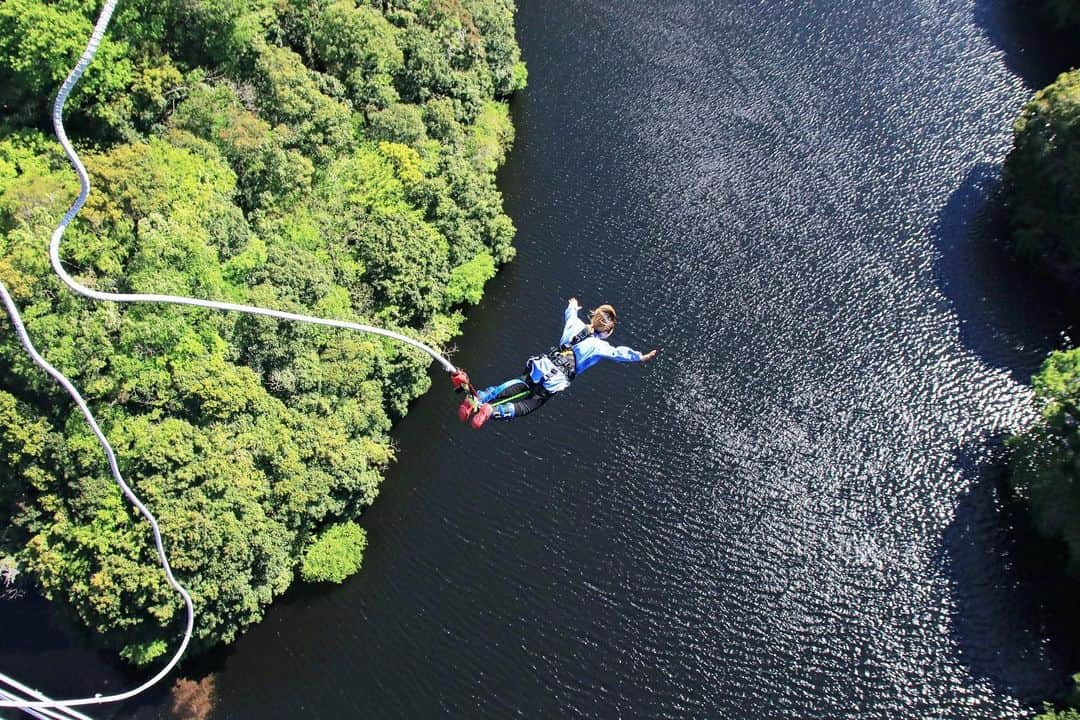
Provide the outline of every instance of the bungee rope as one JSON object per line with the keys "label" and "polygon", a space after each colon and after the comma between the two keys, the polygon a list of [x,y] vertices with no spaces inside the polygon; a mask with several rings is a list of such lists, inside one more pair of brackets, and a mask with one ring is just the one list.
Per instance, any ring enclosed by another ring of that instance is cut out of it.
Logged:
{"label": "bungee rope", "polygon": [[[38,353],[28,335],[17,308],[6,287],[0,281],[0,296],[11,318],[20,341],[35,363],[43,369],[65,389],[79,408],[106,455],[113,478],[127,498],[146,519],[151,527],[157,552],[168,583],[182,598],[186,609],[187,619],[183,638],[171,660],[155,675],[136,688],[118,694],[63,700],[21,700],[0,699],[0,707],[29,709],[60,708],[125,700],[135,696],[157,683],[175,667],[190,641],[194,623],[194,612],[192,599],[186,589],[175,579],[168,561],[157,520],[124,480],[118,467],[115,453],[82,396],[70,381]],[[0,679],[17,688],[17,682],[0,673]]]}
{"label": "bungee rope", "polygon": [[[75,293],[95,300],[128,303],[138,302],[192,306],[229,311],[344,329],[382,336],[404,343],[428,355],[450,373],[454,390],[476,395],[467,375],[429,345],[400,333],[370,325],[276,310],[241,304],[169,295],[138,293],[111,293],[95,290],[79,283],[62,266],[59,251],[63,234],[87,200],[92,186],[86,169],[68,138],[63,124],[62,111],[71,92],[93,59],[110,21],[118,0],[105,1],[87,45],[79,60],[62,85],[53,104],[52,119],[56,136],[78,176],[80,184],[80,194],[52,233],[49,248],[50,262],[57,275]],[[190,643],[194,625],[194,607],[189,593],[174,577],[166,553],[157,520],[123,479],[112,448],[82,396],[70,381],[38,353],[27,333],[18,309],[5,285],[0,280],[0,295],[21,343],[34,362],[63,387],[76,403],[105,453],[111,474],[123,493],[150,525],[159,559],[168,583],[183,599],[187,617],[183,638],[170,660],[152,677],[135,688],[122,692],[91,697],[53,700],[0,672],[0,682],[33,699],[27,699],[10,690],[0,692],[0,708],[19,708],[37,717],[85,717],[68,708],[127,700],[152,687],[173,670]]]}
{"label": "bungee rope", "polygon": [[184,305],[251,314],[305,323],[346,329],[388,337],[407,344],[427,354],[439,363],[450,374],[458,370],[449,360],[425,343],[393,331],[369,325],[275,310],[242,304],[198,299],[182,296],[138,293],[108,293],[95,290],[79,283],[63,268],[59,254],[60,242],[67,227],[82,208],[89,194],[91,185],[87,171],[68,138],[63,124],[62,111],[70,93],[92,60],[102,39],[118,0],[106,0],[89,42],[82,56],[59,90],[53,106],[52,120],[56,136],[79,177],[80,187],[79,196],[53,232],[49,248],[50,261],[57,275],[76,293],[95,300],[132,303],[137,302]]}
{"label": "bungee rope", "polygon": [[[25,713],[40,720],[94,720],[88,716],[72,708],[66,707],[62,708],[42,709],[20,708]],[[5,677],[4,679],[13,691],[23,693],[32,698],[47,700],[46,696],[10,678]],[[0,699],[7,699],[16,700],[21,698],[9,690],[0,690]]]}

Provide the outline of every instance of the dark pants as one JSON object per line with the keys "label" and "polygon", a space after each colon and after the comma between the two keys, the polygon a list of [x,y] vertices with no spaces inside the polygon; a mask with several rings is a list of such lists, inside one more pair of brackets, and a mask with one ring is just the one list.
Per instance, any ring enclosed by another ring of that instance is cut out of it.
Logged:
{"label": "dark pants", "polygon": [[[529,382],[528,374],[509,380],[497,386],[490,387],[480,392],[480,399],[494,406],[494,416],[506,419],[525,415],[537,409],[549,399],[550,395],[542,391],[538,392],[536,387]],[[507,400],[516,396],[522,396],[512,401]]]}

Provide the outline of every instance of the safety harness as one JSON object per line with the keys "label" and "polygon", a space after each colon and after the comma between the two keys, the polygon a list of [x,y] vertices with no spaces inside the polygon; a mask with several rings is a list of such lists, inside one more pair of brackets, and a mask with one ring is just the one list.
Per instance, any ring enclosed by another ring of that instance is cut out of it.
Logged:
{"label": "safety harness", "polygon": [[594,333],[591,327],[586,327],[568,341],[558,346],[553,346],[544,356],[530,357],[529,366],[535,360],[546,357],[551,361],[554,367],[550,370],[538,381],[531,381],[531,372],[526,372],[526,379],[530,384],[533,392],[546,397],[553,394],[544,387],[548,381],[553,378],[557,371],[562,371],[569,382],[573,381],[576,375],[576,359],[573,348]]}
{"label": "safety harness", "polygon": [[[499,403],[509,402],[531,394],[536,394],[542,397],[549,397],[553,394],[545,388],[545,383],[554,377],[555,372],[561,370],[570,382],[576,377],[576,360],[573,348],[594,333],[591,327],[586,327],[568,341],[552,348],[546,354],[529,359],[524,376],[529,390]],[[471,410],[479,403],[476,390],[465,371],[460,368],[450,375],[455,391],[466,393],[473,400]],[[534,361],[543,357],[550,359],[554,367],[538,381],[531,380],[531,367]],[[463,404],[459,412],[463,421],[468,419],[469,413]]]}

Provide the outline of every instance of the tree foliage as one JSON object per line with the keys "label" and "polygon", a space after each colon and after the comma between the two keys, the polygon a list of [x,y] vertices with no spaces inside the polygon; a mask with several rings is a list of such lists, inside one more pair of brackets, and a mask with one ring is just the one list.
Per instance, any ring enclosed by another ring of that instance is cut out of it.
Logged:
{"label": "tree foliage", "polygon": [[1008,442],[1012,450],[1012,483],[1029,504],[1032,516],[1039,531],[1049,538],[1062,541],[1068,550],[1070,572],[1080,573],[1080,478],[1080,361],[1080,349],[1053,352],[1033,379],[1036,398],[1041,407],[1041,420],[1023,434],[1010,438]]}
{"label": "tree foliage", "polygon": [[[7,0],[0,4],[0,83],[5,88],[2,109],[21,125],[39,122],[48,116],[50,99],[80,56],[91,31],[91,21],[77,8],[31,0]],[[113,126],[120,124],[124,106],[116,106],[112,96],[120,94],[132,83],[134,70],[126,42],[106,38],[99,47],[99,62],[87,70],[83,80],[70,99],[70,108]]]}
{"label": "tree foliage", "polygon": [[1035,717],[1035,720],[1080,720],[1080,711],[1072,708],[1068,708],[1057,710],[1048,704],[1045,704],[1042,712]]}
{"label": "tree foliage", "polygon": [[308,582],[332,582],[339,583],[358,570],[361,564],[363,551],[367,544],[366,536],[362,528],[351,520],[328,527],[305,551],[301,567],[301,577]]}
{"label": "tree foliage", "polygon": [[312,46],[325,70],[344,83],[354,107],[366,110],[385,108],[399,99],[393,84],[393,76],[401,70],[403,63],[403,53],[397,42],[398,30],[375,8],[356,4],[351,0],[338,0],[324,9],[312,33]]}
{"label": "tree foliage", "polygon": [[1005,163],[1005,174],[1010,196],[1013,243],[1020,254],[1044,267],[1063,279],[1073,288],[1080,287],[1080,69],[1060,74],[1054,83],[1038,92],[1025,106],[1014,126],[1014,147]]}
{"label": "tree foliage", "polygon": [[486,281],[494,277],[496,269],[494,260],[491,255],[485,252],[481,252],[472,259],[458,266],[451,272],[449,284],[447,288],[447,297],[450,302],[475,304],[480,301]]}
{"label": "tree foliage", "polygon": [[[1080,69],[1060,74],[1054,83],[1034,94],[1014,124],[1014,146],[1005,162],[1004,175],[1011,217],[1011,241],[1018,254],[1056,279],[1068,292],[1080,289]],[[1080,349],[1052,353],[1032,380],[1042,418],[1024,433],[1006,440],[1011,452],[1010,480],[1015,490],[1026,502],[1034,525],[1043,536],[1065,546],[1068,574],[1080,577],[1080,451],[1080,414],[1077,404],[1080,393]],[[1043,21],[1050,40],[1070,42],[1080,28],[1080,3],[1076,0],[1035,0],[1031,8]],[[1060,710],[1045,702],[1040,720],[1080,720],[1079,675],[1073,675],[1073,691],[1066,700],[1069,707]]]}
{"label": "tree foliage", "polygon": [[[462,322],[460,306],[478,301],[497,265],[511,258],[513,229],[493,180],[513,135],[503,97],[525,83],[513,29],[513,4],[505,0],[437,0],[378,2],[275,0],[134,1],[120,5],[109,36],[69,105],[72,127],[96,189],[64,240],[64,263],[81,282],[104,290],[168,293],[229,300],[395,327],[437,346],[450,342]],[[30,334],[49,360],[80,386],[116,450],[125,476],[159,518],[174,569],[196,600],[196,646],[230,642],[296,577],[339,582],[358,568],[365,539],[354,518],[375,499],[384,468],[393,458],[389,427],[429,385],[428,358],[383,338],[190,308],[84,302],[67,291],[50,271],[45,250],[50,230],[74,196],[78,185],[55,144],[44,133],[49,97],[81,51],[97,8],[90,1],[8,0],[0,5],[0,246],[0,276],[21,306]],[[62,392],[33,365],[10,332],[0,336],[0,556],[11,556],[55,600],[133,663],[152,662],[172,645],[182,609],[157,566],[148,531],[113,484],[96,441]]]}

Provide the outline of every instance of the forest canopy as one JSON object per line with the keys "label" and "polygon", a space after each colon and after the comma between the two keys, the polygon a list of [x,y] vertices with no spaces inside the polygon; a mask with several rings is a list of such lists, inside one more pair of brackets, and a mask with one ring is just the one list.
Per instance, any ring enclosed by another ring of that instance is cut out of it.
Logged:
{"label": "forest canopy", "polygon": [[[1010,219],[1010,243],[1015,253],[1041,274],[1055,280],[1069,306],[1080,288],[1080,70],[1065,71],[1026,103],[1013,127],[1014,145],[1004,164],[1005,189]],[[1048,542],[1043,551],[1061,547],[1066,562],[1062,570],[1074,580],[1080,576],[1080,453],[1080,348],[1052,352],[1032,379],[1035,404],[1041,416],[1026,430],[1005,440],[1010,450],[1009,480],[1016,497],[1022,501],[1036,530]],[[1074,39],[1080,28],[1080,0],[1016,0],[1022,11],[1037,19],[1042,42],[1062,46],[1071,57],[1070,64],[1078,61]],[[1062,709],[1046,702],[1037,720],[1080,720],[1080,691],[1074,688]],[[1080,674],[1072,676],[1074,687],[1080,680]]]}
{"label": "forest canopy", "polygon": [[1011,478],[1013,486],[1028,503],[1034,523],[1042,535],[1065,544],[1070,574],[1080,575],[1080,488],[1075,481],[1080,460],[1080,348],[1053,352],[1033,379],[1035,397],[1041,409],[1041,419],[1025,432],[1009,439],[1012,469]]}
{"label": "forest canopy", "polygon": [[[95,61],[68,103],[66,121],[86,163],[96,191],[66,236],[62,259],[79,281],[102,290],[183,294],[387,325],[441,347],[458,332],[464,307],[480,300],[484,284],[513,254],[514,231],[493,178],[514,136],[505,101],[527,79],[514,36],[513,0],[123,0]],[[229,642],[295,580],[339,581],[357,569],[366,540],[354,518],[375,499],[385,466],[394,458],[389,427],[429,385],[428,358],[385,339],[200,309],[88,302],[71,294],[50,271],[46,254],[49,233],[76,194],[77,181],[47,129],[52,95],[83,49],[99,7],[88,0],[6,0],[0,6],[0,276],[19,304],[34,342],[83,391],[118,453],[123,474],[160,519],[174,570],[196,601],[196,646]],[[113,485],[98,444],[65,394],[36,369],[10,332],[0,336],[0,556],[32,576],[44,592],[132,662],[147,663],[162,655],[176,636],[181,606],[155,563],[148,530]]]}
{"label": "forest canopy", "polygon": [[1014,126],[1014,146],[1005,163],[1005,177],[1009,195],[1013,245],[1020,255],[1056,277],[1074,291],[1080,287],[1080,69],[1060,74],[1055,82],[1039,91],[1025,106]]}

